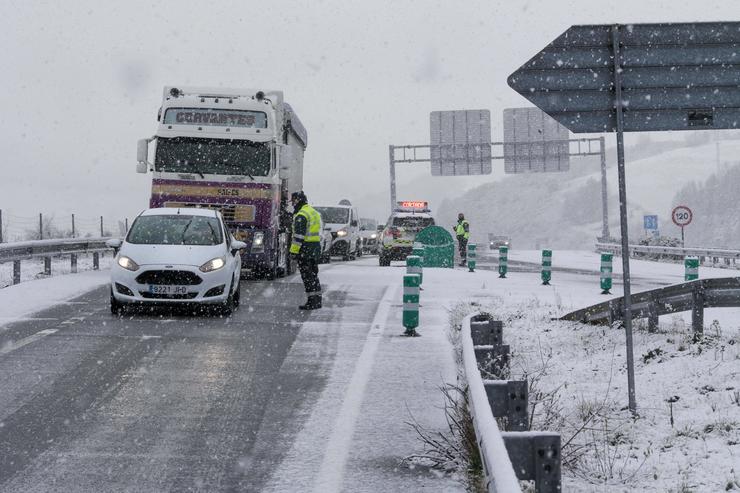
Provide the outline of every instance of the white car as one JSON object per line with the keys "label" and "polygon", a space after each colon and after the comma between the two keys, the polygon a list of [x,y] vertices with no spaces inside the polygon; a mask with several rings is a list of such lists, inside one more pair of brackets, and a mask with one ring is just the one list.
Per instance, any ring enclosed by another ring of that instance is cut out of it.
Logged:
{"label": "white car", "polygon": [[226,228],[221,213],[207,209],[184,208],[158,208],[145,210],[134,221],[124,240],[114,239],[106,241],[107,246],[117,250],[111,273],[110,309],[113,314],[118,314],[129,304],[202,304],[215,305],[225,314],[229,314],[239,304],[241,261],[239,251],[247,247],[244,242],[234,240]]}

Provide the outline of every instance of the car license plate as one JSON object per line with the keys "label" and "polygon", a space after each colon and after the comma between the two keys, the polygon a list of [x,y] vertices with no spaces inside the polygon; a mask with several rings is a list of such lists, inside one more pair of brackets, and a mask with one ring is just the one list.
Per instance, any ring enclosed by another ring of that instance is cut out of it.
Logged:
{"label": "car license plate", "polygon": [[152,294],[160,294],[171,295],[188,294],[188,286],[172,285],[148,285],[148,292]]}

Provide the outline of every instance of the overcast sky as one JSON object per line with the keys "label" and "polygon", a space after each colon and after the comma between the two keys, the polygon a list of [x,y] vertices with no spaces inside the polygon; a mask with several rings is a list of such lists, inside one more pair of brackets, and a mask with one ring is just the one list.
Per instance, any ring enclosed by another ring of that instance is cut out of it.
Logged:
{"label": "overcast sky", "polygon": [[[388,144],[428,144],[430,110],[488,108],[492,113],[494,139],[501,134],[501,110],[527,104],[505,84],[507,76],[572,24],[740,20],[740,1],[683,0],[459,1],[450,2],[354,1],[255,2],[245,1],[56,1],[4,0],[0,25],[0,152],[0,208],[18,216],[46,213],[131,217],[147,206],[151,176],[135,174],[135,140],[153,135],[164,84],[282,89],[309,131],[309,145],[305,158],[305,190],[313,202],[334,203],[343,197],[351,199],[381,220],[388,206],[368,203],[368,197],[388,189]],[[502,175],[499,169],[490,177],[440,179],[443,188],[455,191]],[[398,195],[419,200],[424,193],[410,185]],[[402,182],[426,170],[399,169]]]}

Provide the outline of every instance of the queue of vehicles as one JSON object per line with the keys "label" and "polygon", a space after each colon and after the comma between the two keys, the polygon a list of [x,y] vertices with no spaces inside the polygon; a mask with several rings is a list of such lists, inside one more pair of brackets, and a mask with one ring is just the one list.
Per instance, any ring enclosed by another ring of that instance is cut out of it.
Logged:
{"label": "queue of vehicles", "polygon": [[[303,189],[303,158],[308,142],[307,133],[296,113],[284,99],[282,91],[166,86],[157,116],[157,130],[153,137],[139,140],[137,150],[137,173],[152,172],[150,208],[137,217],[123,240],[111,240],[108,246],[118,251],[111,275],[111,312],[118,313],[129,304],[165,303],[169,304],[200,303],[219,307],[221,312],[228,313],[239,304],[239,279],[245,274],[276,278],[292,273],[294,269],[289,253],[292,214],[288,207],[290,194]],[[372,219],[362,218],[350,201],[344,199],[335,205],[313,205],[322,217],[321,262],[330,262],[333,255],[351,261],[365,254],[378,254],[382,265],[389,265],[391,260],[403,260],[410,253],[415,233],[435,222],[425,202],[402,202],[383,226]]]}

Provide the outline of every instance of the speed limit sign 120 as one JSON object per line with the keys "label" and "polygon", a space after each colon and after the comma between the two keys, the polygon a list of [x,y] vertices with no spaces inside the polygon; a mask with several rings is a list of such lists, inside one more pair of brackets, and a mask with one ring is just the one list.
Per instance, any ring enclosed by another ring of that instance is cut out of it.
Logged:
{"label": "speed limit sign 120", "polygon": [[691,223],[693,216],[692,212],[687,206],[679,205],[673,209],[672,214],[672,221],[678,226],[683,228],[684,227]]}

